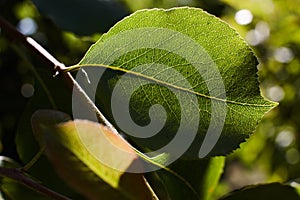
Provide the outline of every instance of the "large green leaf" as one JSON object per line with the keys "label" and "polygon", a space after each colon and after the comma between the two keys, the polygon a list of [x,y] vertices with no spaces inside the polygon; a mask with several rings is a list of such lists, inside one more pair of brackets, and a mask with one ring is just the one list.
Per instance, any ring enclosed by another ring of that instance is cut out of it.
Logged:
{"label": "large green leaf", "polygon": [[[35,135],[41,146],[45,147],[45,151],[47,156],[62,179],[77,191],[89,199],[152,199],[153,195],[149,189],[144,179],[142,174],[134,174],[125,172],[131,167],[139,167],[139,162],[138,157],[133,149],[120,137],[116,135],[107,128],[99,124],[85,120],[70,121],[63,123],[57,123],[69,119],[68,115],[57,111],[45,110],[40,110],[33,115],[32,120]],[[107,162],[114,165],[107,166]]]}
{"label": "large green leaf", "polygon": [[219,199],[222,200],[242,200],[240,199],[247,200],[263,200],[267,199],[278,200],[286,199],[291,200],[299,200],[300,198],[299,194],[297,192],[293,187],[286,185],[278,183],[271,183],[269,184],[265,184],[249,186],[232,192],[228,194],[224,197]]}
{"label": "large green leaf", "polygon": [[[260,92],[256,66],[258,62],[251,49],[239,35],[226,23],[200,9],[184,7],[165,10],[161,9],[143,10],[137,12],[119,22],[94,45],[88,51],[80,63],[85,68],[78,74],[77,79],[93,100],[97,89],[97,104],[106,116],[118,129],[123,131],[138,145],[149,151],[158,150],[154,153],[168,152],[176,158],[189,147],[185,157],[196,158],[203,157],[207,155],[225,155],[238,147],[253,131],[263,115],[276,105],[262,97]],[[76,117],[80,118],[80,108],[72,108]]]}

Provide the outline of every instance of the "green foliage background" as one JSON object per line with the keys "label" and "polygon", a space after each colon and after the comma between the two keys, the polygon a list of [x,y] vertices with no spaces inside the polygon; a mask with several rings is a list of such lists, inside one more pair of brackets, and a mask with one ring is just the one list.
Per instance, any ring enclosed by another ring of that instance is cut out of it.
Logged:
{"label": "green foliage background", "polygon": [[[120,0],[118,3],[128,10],[125,11],[130,13],[138,9],[157,7],[170,8],[168,7],[188,5],[202,8],[207,11],[222,18],[232,26],[237,29],[239,33],[251,43],[260,61],[259,71],[262,93],[269,98],[280,101],[280,105],[265,117],[247,142],[241,145],[241,149],[237,150],[227,157],[225,169],[221,181],[214,196],[220,196],[232,190],[246,185],[276,181],[295,184],[300,176],[300,147],[299,143],[300,121],[300,16],[300,3],[296,0],[267,0],[263,1],[257,0],[250,1],[228,0],[219,1],[215,0],[160,0],[138,0],[134,1],[128,0]],[[25,109],[27,103],[30,99],[23,96],[20,92],[23,84],[28,83],[33,85],[37,91],[37,82],[28,63],[24,62],[16,52],[13,44],[7,38],[0,29],[0,119],[1,155],[10,157],[17,161],[20,161],[17,154],[14,139],[22,113]],[[17,25],[19,21],[27,17],[31,18],[37,23],[38,29],[32,36],[55,56],[59,60],[67,65],[75,64],[82,58],[88,47],[100,37],[98,31],[88,35],[78,35],[74,32],[66,31],[64,27],[58,27],[45,13],[41,13],[30,0],[0,0],[0,15],[9,20],[12,24]],[[247,25],[239,25],[235,20],[235,13],[241,9],[249,9],[253,15],[253,21]],[[27,57],[38,70],[44,70],[43,63],[24,48]],[[258,34],[262,23],[266,34],[264,39],[257,43],[251,41],[251,33]],[[289,53],[290,59],[283,62],[278,59],[283,46]],[[101,26],[97,20],[90,24]]]}

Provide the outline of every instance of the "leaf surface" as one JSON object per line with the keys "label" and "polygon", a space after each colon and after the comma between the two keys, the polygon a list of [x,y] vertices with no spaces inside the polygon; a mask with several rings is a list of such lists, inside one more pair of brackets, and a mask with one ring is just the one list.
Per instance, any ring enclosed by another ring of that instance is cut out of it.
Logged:
{"label": "leaf surface", "polygon": [[[62,179],[77,191],[89,199],[152,199],[152,194],[143,178],[142,174],[135,174],[127,173],[126,170],[132,166],[139,164],[138,158],[133,149],[123,140],[118,136],[114,135],[110,130],[99,124],[85,120],[80,120],[70,121],[62,123],[57,122],[64,121],[69,117],[65,114],[57,111],[42,110],[36,112],[31,120],[34,125],[34,132],[41,146],[45,146],[45,151],[47,156]],[[106,162],[113,161],[114,166],[107,166]],[[118,170],[123,169],[123,171]]]}
{"label": "leaf surface", "polygon": [[165,10],[161,9],[143,10],[135,13],[119,22],[107,33],[102,36],[97,43],[92,46],[79,64],[86,67],[77,76],[78,81],[92,98],[96,95],[96,102],[100,109],[117,128],[125,133],[139,146],[148,151],[153,151],[157,154],[167,152],[174,157],[178,157],[185,151],[184,157],[195,159],[204,157],[208,155],[225,155],[238,147],[253,131],[264,114],[277,105],[263,98],[260,92],[256,66],[258,62],[253,52],[243,39],[226,23],[200,9],[184,7]]}

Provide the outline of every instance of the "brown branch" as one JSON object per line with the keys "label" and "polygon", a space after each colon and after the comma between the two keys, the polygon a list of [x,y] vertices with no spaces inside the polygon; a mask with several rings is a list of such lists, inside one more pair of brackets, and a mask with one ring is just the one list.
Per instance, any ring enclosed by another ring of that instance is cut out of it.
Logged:
{"label": "brown branch", "polygon": [[19,170],[20,169],[10,168],[0,167],[0,176],[10,178],[30,188],[39,193],[56,200],[71,200],[71,199],[55,192],[45,187],[37,182],[33,180],[27,176],[24,175],[23,171]]}
{"label": "brown branch", "polygon": [[32,38],[24,35],[18,31],[8,22],[4,19],[5,18],[0,17],[0,26],[8,35],[11,39],[18,41],[25,45],[25,46],[33,51],[42,58],[49,64],[54,66],[54,70],[56,70],[60,71],[64,69],[65,69],[65,65],[56,60],[53,56],[49,53],[40,45]]}
{"label": "brown branch", "polygon": [[38,55],[51,66],[54,67],[51,69],[55,72],[55,76],[60,75],[65,81],[68,86],[73,92],[77,92],[86,102],[97,115],[100,122],[104,124],[110,128],[114,133],[118,134],[118,133],[111,123],[109,122],[96,106],[94,103],[78,83],[72,76],[69,72],[65,72],[66,68],[65,65],[57,60],[39,44],[32,38],[24,35],[18,31],[8,22],[3,18],[0,15],[0,28],[1,28],[7,33],[10,38],[21,43]]}
{"label": "brown branch", "polygon": [[[56,59],[39,44],[32,38],[24,35],[21,33],[13,26],[3,18],[0,15],[0,26],[10,39],[21,43],[29,49],[33,51],[35,55],[37,55],[45,61],[49,66],[54,67],[50,70],[53,70],[56,74],[56,75],[60,72],[61,72],[66,68],[64,64],[60,62]],[[68,86],[71,88],[73,87],[73,82],[69,74],[65,73],[61,73],[65,75],[62,75]]]}
{"label": "brown branch", "polygon": [[24,35],[15,29],[11,24],[7,22],[4,18],[0,17],[0,27],[7,33],[10,38],[20,42],[26,46],[28,48],[32,50],[37,54],[41,56],[47,62],[52,65],[53,65],[58,68],[65,68],[64,64],[63,64],[58,61],[50,54],[44,49],[33,39]]}

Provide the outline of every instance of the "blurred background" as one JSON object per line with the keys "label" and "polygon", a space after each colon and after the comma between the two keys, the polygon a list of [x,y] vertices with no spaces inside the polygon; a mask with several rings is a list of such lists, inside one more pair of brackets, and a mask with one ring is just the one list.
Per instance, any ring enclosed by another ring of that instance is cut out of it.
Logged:
{"label": "blurred background", "polygon": [[[82,0],[55,0],[51,1],[25,0],[0,0],[0,15],[12,24],[21,32],[32,37],[46,48],[60,61],[68,65],[75,64],[81,59],[88,48],[93,43],[116,22],[138,9],[159,7],[166,8],[177,6],[189,6],[200,7],[208,12],[221,18],[235,28],[254,50],[259,60],[258,70],[262,94],[273,101],[280,102],[278,107],[266,115],[258,126],[255,132],[242,147],[227,157],[224,173],[215,195],[219,196],[237,188],[251,184],[272,182],[276,181],[297,184],[300,176],[300,140],[299,136],[300,128],[300,0],[251,0],[247,1],[233,0]],[[7,35],[0,28],[0,120],[1,154],[13,158],[18,161],[14,139],[20,118],[30,97],[34,96],[36,80],[32,66],[21,57],[25,55],[32,63],[35,68],[43,68],[41,61],[20,45],[16,44],[8,39]]]}

